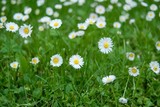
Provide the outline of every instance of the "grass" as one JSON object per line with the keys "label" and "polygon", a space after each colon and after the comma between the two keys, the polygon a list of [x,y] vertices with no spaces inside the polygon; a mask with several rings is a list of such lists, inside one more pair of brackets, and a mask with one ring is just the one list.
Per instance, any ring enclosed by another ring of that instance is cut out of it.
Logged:
{"label": "grass", "polygon": [[[89,26],[83,37],[78,37],[72,40],[68,38],[68,34],[72,31],[78,31],[77,24],[81,22],[84,22],[91,12],[94,12],[94,8],[89,5],[95,1],[90,0],[86,0],[86,4],[82,6],[75,4],[68,6],[63,6],[63,9],[57,10],[60,14],[59,18],[62,20],[63,24],[59,29],[46,29],[42,33],[37,29],[41,24],[37,22],[41,17],[45,16],[45,9],[49,6],[53,7],[57,3],[61,3],[56,0],[46,0],[46,3],[41,7],[37,7],[34,0],[22,0],[21,5],[13,5],[7,0],[5,14],[7,17],[7,22],[16,22],[19,26],[23,24],[31,24],[33,27],[33,31],[30,37],[27,38],[29,44],[24,44],[24,38],[20,37],[19,32],[13,33],[9,32],[4,29],[0,29],[0,106],[3,107],[31,106],[40,107],[38,106],[47,107],[63,107],[67,106],[76,107],[124,107],[143,107],[160,106],[160,76],[151,71],[149,67],[149,63],[154,60],[159,61],[160,52],[156,50],[155,45],[156,41],[160,40],[159,33],[160,35],[160,26],[158,11],[155,12],[156,16],[150,23],[141,17],[145,16],[149,10],[149,7],[142,7],[138,1],[138,6],[129,11],[130,17],[136,19],[135,23],[131,25],[128,22],[122,23],[122,27],[118,30],[113,27],[113,23],[119,20],[122,11],[122,7],[118,9],[116,5],[113,5],[113,10],[104,14],[106,18],[107,25],[104,29],[99,29],[94,25]],[[101,53],[98,48],[98,41],[104,37],[110,37],[113,41],[114,46],[112,52],[108,54]],[[33,9],[29,19],[25,22],[20,21],[16,21],[11,17],[17,12],[23,12],[25,6],[29,6]],[[75,54],[80,54],[84,59],[84,66],[80,69],[77,70],[69,65],[69,58]],[[51,56],[58,53],[63,57],[64,63],[59,67],[52,67],[50,64],[50,60]],[[128,74],[128,67],[137,66],[140,71],[140,75],[136,77],[133,77]],[[107,75],[116,75],[116,80],[112,83],[103,85],[102,78]],[[140,58],[136,57],[134,61],[129,61],[126,57],[126,53],[131,51],[140,56]],[[17,70],[10,68],[10,63],[17,60],[20,64],[20,66]],[[29,63],[33,57],[37,56],[40,60],[40,63],[33,65]],[[123,104],[119,103],[118,99],[124,95],[128,100],[128,104]],[[111,2],[108,1],[98,3],[107,7]],[[41,11],[39,15],[35,15],[34,12],[37,8]],[[66,12],[70,8],[74,9],[72,13]],[[148,4],[157,4],[159,3],[148,1]],[[117,34],[117,31],[122,31],[121,35]],[[78,20],[77,17],[81,17],[81,20]],[[54,17],[50,18],[54,20]],[[0,7],[2,7],[1,3]]]}

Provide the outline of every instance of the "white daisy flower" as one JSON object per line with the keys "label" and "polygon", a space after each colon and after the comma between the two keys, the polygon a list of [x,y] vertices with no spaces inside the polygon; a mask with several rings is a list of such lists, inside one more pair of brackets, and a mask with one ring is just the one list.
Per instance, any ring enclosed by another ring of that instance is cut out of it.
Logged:
{"label": "white daisy flower", "polygon": [[102,80],[103,84],[105,85],[105,84],[113,82],[116,78],[116,76],[112,75],[108,75],[110,76],[103,77]]}
{"label": "white daisy flower", "polygon": [[157,5],[153,4],[150,6],[150,10],[152,11],[156,11],[158,9]]}
{"label": "white daisy flower", "polygon": [[129,24],[131,24],[135,23],[135,19],[130,19],[129,22]]}
{"label": "white daisy flower", "polygon": [[13,19],[18,21],[21,20],[22,20],[23,16],[23,14],[21,13],[15,13],[13,17]]}
{"label": "white daisy flower", "polygon": [[160,41],[157,41],[155,45],[157,50],[160,51]]}
{"label": "white daisy flower", "polygon": [[55,11],[53,14],[54,17],[59,17],[59,13]]}
{"label": "white daisy flower", "polygon": [[29,19],[29,15],[25,15],[22,17],[22,21],[25,21]]}
{"label": "white daisy flower", "polygon": [[3,23],[0,23],[0,29],[4,28]]}
{"label": "white daisy flower", "polygon": [[105,16],[100,16],[97,18],[97,22],[100,21],[101,21],[105,22],[106,20]]}
{"label": "white daisy flower", "polygon": [[91,18],[87,18],[85,22],[88,24],[92,25],[93,24],[97,21]]}
{"label": "white daisy flower", "polygon": [[158,62],[156,61],[151,61],[150,64],[149,64],[151,69],[154,73],[159,74],[160,72],[160,66]]}
{"label": "white daisy flower", "polygon": [[83,31],[77,31],[76,34],[78,36],[82,36],[86,33]]}
{"label": "white daisy flower", "polygon": [[132,52],[127,52],[126,54],[126,58],[130,60],[131,61],[133,61],[135,58],[135,54]]}
{"label": "white daisy flower", "polygon": [[50,16],[53,15],[53,9],[51,7],[47,7],[46,10],[46,14]]}
{"label": "white daisy flower", "polygon": [[88,24],[86,23],[79,23],[78,25],[78,29],[85,30],[88,28]]}
{"label": "white daisy flower", "polygon": [[38,7],[42,6],[45,2],[45,0],[37,0],[37,5]]}
{"label": "white daisy flower", "polygon": [[113,44],[111,38],[109,38],[103,37],[105,38],[101,38],[98,43],[98,47],[102,53],[107,54],[112,51]]}
{"label": "white daisy flower", "polygon": [[61,66],[63,62],[63,58],[58,54],[56,54],[52,56],[50,62],[50,64],[54,67],[60,67]]}
{"label": "white daisy flower", "polygon": [[68,37],[71,39],[73,39],[77,36],[76,31],[75,33],[74,31],[70,33]]}
{"label": "white daisy flower", "polygon": [[96,25],[98,28],[102,28],[106,27],[106,22],[104,21],[98,21],[97,20]]}
{"label": "white daisy flower", "polygon": [[55,9],[62,9],[62,5],[60,4],[56,4],[55,7]]}
{"label": "white daisy flower", "polygon": [[94,19],[92,20],[97,20],[98,16],[96,13],[91,13],[89,16],[89,18]]}
{"label": "white daisy flower", "polygon": [[130,73],[128,74],[135,77],[139,75],[139,69],[136,67],[130,67],[128,72]]}
{"label": "white daisy flower", "polygon": [[50,26],[54,29],[55,29],[59,28],[62,24],[62,23],[61,19],[54,19],[56,20],[52,20],[50,23]]}
{"label": "white daisy flower", "polygon": [[24,14],[28,15],[29,14],[31,13],[32,9],[31,7],[25,7],[24,10]]}
{"label": "white daisy flower", "polygon": [[39,28],[39,31],[44,31],[44,26],[39,26],[38,30]]}
{"label": "white daisy flower", "polygon": [[120,28],[121,27],[121,23],[117,22],[114,22],[113,25],[114,28]]}
{"label": "white daisy flower", "polygon": [[96,6],[95,11],[96,13],[100,14],[104,14],[105,12],[105,7],[101,5],[97,5],[99,6]]}
{"label": "white daisy flower", "polygon": [[38,22],[45,23],[50,23],[51,19],[50,17],[46,16],[42,17],[39,21],[38,19]]}
{"label": "white daisy flower", "polygon": [[151,21],[155,16],[155,13],[153,11],[149,11],[147,14],[146,19],[147,21]]}
{"label": "white daisy flower", "polygon": [[30,63],[34,65],[38,64],[40,61],[38,57],[34,57],[34,59],[33,57]]}
{"label": "white daisy flower", "polygon": [[2,16],[1,18],[0,16],[0,21],[3,23],[5,23],[7,19],[7,17],[6,16]]}
{"label": "white daisy flower", "polygon": [[79,55],[75,55],[71,56],[69,60],[69,64],[74,68],[76,69],[80,69],[84,64],[83,58]]}
{"label": "white daisy flower", "polygon": [[17,24],[13,22],[8,22],[10,23],[6,23],[5,27],[6,25],[6,29],[7,31],[16,32],[19,28]]}
{"label": "white daisy flower", "polygon": [[119,97],[119,102],[123,104],[126,104],[128,101],[129,100],[123,97],[121,97],[120,99]]}
{"label": "white daisy flower", "polygon": [[131,10],[131,6],[129,4],[125,4],[123,7],[124,10],[127,11]]}
{"label": "white daisy flower", "polygon": [[19,30],[20,37],[21,35],[23,38],[27,38],[27,37],[31,36],[32,30],[32,26],[31,25],[27,25],[25,24],[21,26]]}
{"label": "white daisy flower", "polygon": [[19,64],[17,61],[13,61],[15,62],[10,63],[10,67],[16,69],[18,68]]}
{"label": "white daisy flower", "polygon": [[149,5],[147,3],[142,1],[141,4],[142,6],[147,7]]}

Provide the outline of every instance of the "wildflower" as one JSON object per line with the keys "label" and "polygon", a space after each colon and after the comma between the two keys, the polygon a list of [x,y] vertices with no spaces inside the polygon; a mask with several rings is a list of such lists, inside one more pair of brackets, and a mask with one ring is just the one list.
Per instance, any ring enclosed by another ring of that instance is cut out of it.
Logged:
{"label": "wildflower", "polygon": [[102,80],[103,84],[105,85],[105,84],[113,82],[116,78],[114,75],[108,75],[110,76],[103,77]]}
{"label": "wildflower", "polygon": [[97,27],[100,28],[104,28],[106,26],[106,22],[104,21],[97,21],[96,24]]}
{"label": "wildflower", "polygon": [[121,26],[122,25],[118,22],[114,22],[113,25],[114,28],[120,28]]}
{"label": "wildflower", "polygon": [[111,38],[109,38],[103,37],[105,38],[101,38],[98,43],[98,47],[102,53],[107,54],[112,51],[113,44]]}
{"label": "wildflower", "polygon": [[74,31],[70,33],[68,37],[71,39],[73,39],[77,36],[76,31],[75,33]]}
{"label": "wildflower", "polygon": [[80,69],[83,65],[84,63],[83,58],[79,55],[74,55],[72,56],[71,56],[69,60],[69,64],[74,68],[76,69]]}
{"label": "wildflower", "polygon": [[0,21],[3,23],[5,23],[7,19],[7,17],[6,16],[2,16],[1,18],[0,16]]}
{"label": "wildflower", "polygon": [[86,30],[88,26],[88,24],[86,23],[79,23],[78,26],[78,28],[82,30]]}
{"label": "wildflower", "polygon": [[20,36],[24,37],[22,38],[26,38],[30,36],[31,36],[32,31],[32,27],[33,26],[29,25],[24,24],[24,25],[20,27],[19,32]]}
{"label": "wildflower", "polygon": [[56,54],[52,56],[50,62],[50,64],[54,67],[60,67],[61,66],[63,62],[63,58],[58,54]]}
{"label": "wildflower", "polygon": [[159,74],[160,72],[160,66],[158,62],[156,61],[151,61],[149,65],[150,65],[150,68],[154,73]]}
{"label": "wildflower", "polygon": [[157,41],[155,45],[157,50],[160,51],[160,41]]}
{"label": "wildflower", "polygon": [[132,52],[127,52],[126,55],[127,59],[130,59],[128,60],[133,61],[135,58],[135,54]]}
{"label": "wildflower", "polygon": [[104,14],[105,12],[105,7],[101,5],[97,5],[99,6],[96,6],[95,11],[96,13],[100,14]]}
{"label": "wildflower", "polygon": [[119,102],[123,104],[126,104],[128,101],[129,100],[123,97],[121,97],[120,99],[119,97]]}
{"label": "wildflower", "polygon": [[13,17],[13,19],[18,21],[21,20],[22,20],[23,16],[23,14],[21,13],[15,13]]}
{"label": "wildflower", "polygon": [[16,69],[18,68],[19,64],[19,63],[15,61],[15,62],[10,63],[10,67]]}
{"label": "wildflower", "polygon": [[40,62],[38,57],[34,57],[34,59],[33,57],[30,63],[34,65],[38,64]]}
{"label": "wildflower", "polygon": [[62,21],[59,19],[54,19],[56,20],[52,20],[50,23],[50,26],[54,29],[55,29],[59,28],[62,24]]}
{"label": "wildflower", "polygon": [[88,24],[92,24],[91,25],[95,23],[97,21],[91,18],[87,18],[85,22]]}
{"label": "wildflower", "polygon": [[50,16],[53,15],[53,9],[51,7],[47,7],[46,10],[46,14]]}
{"label": "wildflower", "polygon": [[139,69],[136,67],[130,67],[128,72],[129,72],[130,75],[135,77],[139,75]]}
{"label": "wildflower", "polygon": [[6,25],[6,29],[7,31],[16,32],[19,28],[17,24],[13,22],[8,22],[10,23],[6,23],[5,27]]}

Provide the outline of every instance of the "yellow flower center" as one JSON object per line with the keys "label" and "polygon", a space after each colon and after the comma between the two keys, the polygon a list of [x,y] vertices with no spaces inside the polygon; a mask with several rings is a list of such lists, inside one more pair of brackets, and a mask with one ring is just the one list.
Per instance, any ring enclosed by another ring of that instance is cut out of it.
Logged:
{"label": "yellow flower center", "polygon": [[103,24],[101,23],[98,25],[101,27],[103,27]]}
{"label": "yellow flower center", "polygon": [[131,53],[130,52],[129,57],[134,57],[134,55],[135,54]]}
{"label": "yellow flower center", "polygon": [[131,72],[132,70],[132,73],[136,74],[134,73],[137,73],[137,69],[136,68],[132,68]]}
{"label": "yellow flower center", "polygon": [[35,59],[32,59],[32,61],[35,65],[37,63],[37,59],[33,58]]}
{"label": "yellow flower center", "polygon": [[55,22],[54,25],[55,26],[57,27],[59,24],[58,22]]}
{"label": "yellow flower center", "polygon": [[153,14],[149,14],[149,16],[153,16]]}
{"label": "yellow flower center", "polygon": [[81,27],[80,25],[80,29],[84,29],[84,28],[83,24]]}
{"label": "yellow flower center", "polygon": [[159,69],[156,67],[154,67],[153,70],[156,71]]}
{"label": "yellow flower center", "polygon": [[160,42],[158,42],[157,45],[157,47],[160,47]]}
{"label": "yellow flower center", "polygon": [[12,24],[9,28],[10,30],[14,30],[14,26]]}
{"label": "yellow flower center", "polygon": [[12,66],[13,68],[17,68],[17,64],[14,63]]}
{"label": "yellow flower center", "polygon": [[54,58],[53,61],[53,63],[57,64],[59,61],[59,59],[58,58]]}
{"label": "yellow flower center", "polygon": [[109,47],[109,43],[108,42],[104,42],[103,46],[104,44],[104,48],[108,48]]}
{"label": "yellow flower center", "polygon": [[25,34],[28,34],[29,33],[29,29],[28,28],[24,28],[24,30],[23,30]]}
{"label": "yellow flower center", "polygon": [[75,59],[74,62],[74,64],[79,64],[79,60],[77,59]]}

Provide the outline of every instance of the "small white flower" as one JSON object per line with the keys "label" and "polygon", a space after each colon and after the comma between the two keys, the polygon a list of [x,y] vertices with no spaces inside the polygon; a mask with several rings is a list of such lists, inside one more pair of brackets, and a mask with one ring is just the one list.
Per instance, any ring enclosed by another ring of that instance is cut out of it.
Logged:
{"label": "small white flower", "polygon": [[97,5],[99,6],[96,6],[95,11],[96,13],[100,14],[104,14],[105,12],[105,7],[101,5]]}
{"label": "small white flower", "polygon": [[13,22],[8,22],[10,23],[6,23],[5,27],[6,25],[6,29],[7,31],[16,32],[19,28],[17,24]]}
{"label": "small white flower", "polygon": [[38,30],[39,28],[39,31],[44,31],[44,26],[39,26]]}
{"label": "small white flower", "polygon": [[119,102],[123,104],[126,104],[128,101],[129,100],[123,97],[121,97],[120,99],[119,97]]}
{"label": "small white flower", "polygon": [[150,10],[152,11],[156,11],[158,9],[157,5],[153,4],[150,6]]}
{"label": "small white flower", "polygon": [[15,13],[13,17],[13,19],[17,20],[19,20],[17,21],[22,20],[23,16],[23,14],[21,13]]}
{"label": "small white flower", "polygon": [[31,13],[32,9],[31,7],[25,7],[24,11],[24,15],[25,14],[27,15]]}
{"label": "small white flower", "polygon": [[121,23],[117,22],[114,22],[113,25],[114,28],[120,28],[121,27]]}
{"label": "small white flower", "polygon": [[159,74],[160,72],[160,66],[158,62],[156,61],[151,61],[149,65],[150,65],[150,68],[154,73]]}
{"label": "small white flower", "polygon": [[42,6],[45,2],[45,0],[37,0],[37,5],[38,7]]}
{"label": "small white flower", "polygon": [[132,52],[127,52],[126,55],[127,59],[130,59],[128,60],[133,61],[135,58],[135,54]]}
{"label": "small white flower", "polygon": [[21,37],[26,38],[30,36],[31,36],[32,30],[32,26],[31,25],[27,25],[25,24],[21,26],[19,30],[19,33]]}
{"label": "small white flower", "polygon": [[107,54],[112,51],[113,43],[112,44],[112,39],[110,38],[103,37],[105,38],[101,38],[98,43],[98,47],[101,52],[105,54]]}
{"label": "small white flower", "polygon": [[114,75],[108,75],[110,76],[103,77],[102,80],[103,84],[105,85],[105,84],[113,82],[116,78]]}
{"label": "small white flower", "polygon": [[106,22],[104,21],[98,21],[97,20],[96,25],[98,28],[102,28],[106,27]]}
{"label": "small white flower", "polygon": [[74,68],[76,69],[80,69],[84,64],[83,58],[79,55],[72,55],[69,60],[69,64]]}
{"label": "small white flower", "polygon": [[157,41],[155,45],[157,50],[160,51],[160,41]]}
{"label": "small white flower", "polygon": [[55,19],[50,22],[50,26],[54,29],[55,29],[59,28],[62,24],[62,23],[61,19]]}
{"label": "small white flower", "polygon": [[149,5],[145,2],[141,2],[141,5],[145,7],[147,7]]}
{"label": "small white flower", "polygon": [[33,57],[30,63],[34,65],[38,64],[40,62],[38,57],[34,57],[34,59]]}
{"label": "small white flower", "polygon": [[7,19],[7,17],[6,16],[2,16],[1,18],[0,16],[0,21],[3,23],[5,23]]}
{"label": "small white flower", "polygon": [[74,31],[70,33],[68,37],[71,39],[73,39],[77,36],[76,31],[75,33]]}
{"label": "small white flower", "polygon": [[46,10],[46,14],[50,16],[53,15],[53,9],[51,7],[47,7]]}
{"label": "small white flower", "polygon": [[22,17],[22,21],[25,21],[29,19],[29,15],[25,15]]}
{"label": "small white flower", "polygon": [[130,73],[128,74],[135,77],[139,75],[139,69],[136,67],[130,67],[128,72]]}
{"label": "small white flower", "polygon": [[97,20],[98,16],[96,13],[91,13],[89,16],[89,18],[94,19],[92,20]]}
{"label": "small white flower", "polygon": [[129,24],[131,24],[135,23],[135,19],[130,19],[129,22]]}
{"label": "small white flower", "polygon": [[62,5],[60,4],[56,4],[55,7],[55,9],[62,9]]}
{"label": "small white flower", "polygon": [[86,33],[83,31],[77,31],[76,34],[78,36],[82,36]]}
{"label": "small white flower", "polygon": [[18,68],[19,64],[16,60],[15,62],[10,63],[10,67],[16,69]]}
{"label": "small white flower", "polygon": [[54,17],[59,17],[59,13],[55,11],[53,14]]}
{"label": "small white flower", "polygon": [[0,29],[4,28],[3,23],[0,23]]}
{"label": "small white flower", "polygon": [[60,67],[63,63],[63,59],[59,54],[55,54],[57,55],[53,55],[51,58],[50,63],[53,67]]}
{"label": "small white flower", "polygon": [[101,21],[105,22],[106,20],[105,16],[100,16],[97,18],[97,22],[100,21]]}
{"label": "small white flower", "polygon": [[88,24],[86,23],[79,23],[78,25],[78,29],[85,30],[88,28]]}
{"label": "small white flower", "polygon": [[95,23],[97,21],[91,18],[87,18],[85,22],[88,24],[92,24],[91,25]]}
{"label": "small white flower", "polygon": [[149,22],[151,20],[155,17],[155,13],[153,11],[149,11],[147,14],[146,18]]}

